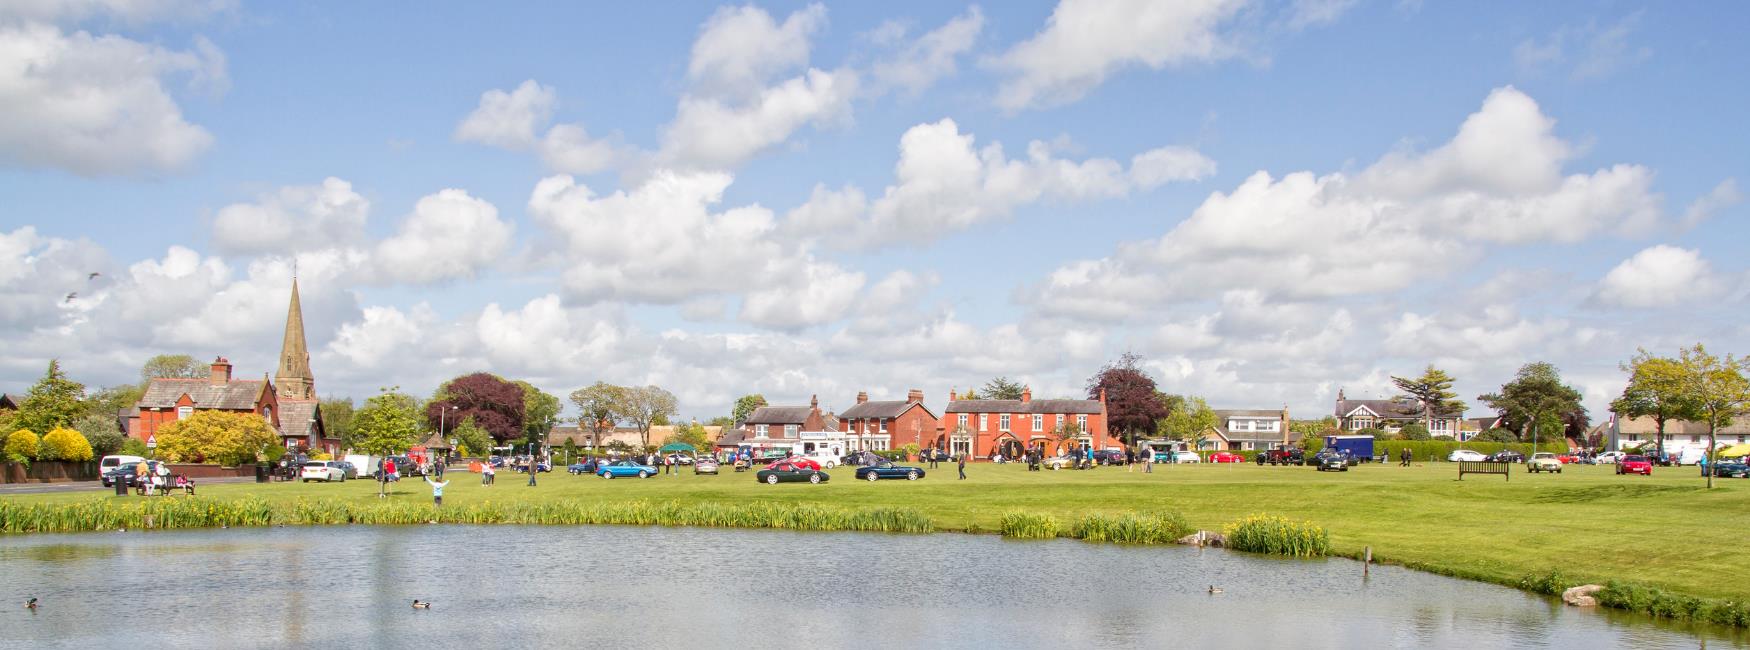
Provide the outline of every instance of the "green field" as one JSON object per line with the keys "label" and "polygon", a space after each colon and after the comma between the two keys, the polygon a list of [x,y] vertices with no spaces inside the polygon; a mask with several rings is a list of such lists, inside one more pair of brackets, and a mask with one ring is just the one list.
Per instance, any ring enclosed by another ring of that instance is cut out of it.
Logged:
{"label": "green field", "polygon": [[[958,481],[947,464],[921,481],[858,482],[842,467],[828,484],[757,484],[749,474],[659,476],[648,480],[579,477],[560,472],[541,475],[538,488],[527,488],[525,476],[500,472],[496,487],[483,488],[477,475],[451,471],[445,507],[530,500],[631,500],[733,503],[760,500],[858,507],[903,507],[922,511],[942,530],[993,531],[1004,512],[1019,510],[1071,519],[1082,513],[1169,510],[1181,512],[1196,527],[1212,530],[1247,514],[1271,513],[1314,522],[1328,528],[1335,551],[1352,556],[1371,545],[1376,559],[1459,576],[1510,584],[1527,575],[1559,571],[1575,584],[1625,579],[1693,596],[1744,602],[1750,599],[1750,584],[1741,571],[1750,524],[1750,479],[1716,479],[1716,489],[1705,490],[1695,468],[1657,468],[1653,477],[1615,476],[1611,466],[1574,466],[1559,475],[1530,475],[1517,468],[1510,482],[1498,476],[1470,476],[1460,483],[1453,464],[1437,463],[1412,467],[1362,466],[1345,473],[1315,471],[1311,468],[1244,465],[1158,466],[1153,474],[1108,467],[1089,471],[1027,472],[1022,466],[977,464],[969,467],[970,480]],[[260,496],[271,501],[330,498],[376,502],[376,483],[367,480],[333,484],[274,483],[200,486],[202,497]],[[429,503],[430,489],[415,479],[395,486],[395,501]],[[99,498],[86,493],[7,497],[21,504],[74,502]]]}

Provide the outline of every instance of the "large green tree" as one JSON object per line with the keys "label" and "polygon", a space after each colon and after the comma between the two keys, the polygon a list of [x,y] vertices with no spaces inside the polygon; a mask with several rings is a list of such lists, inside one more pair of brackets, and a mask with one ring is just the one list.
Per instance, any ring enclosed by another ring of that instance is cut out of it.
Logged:
{"label": "large green tree", "polygon": [[213,410],[199,410],[189,417],[171,422],[158,429],[156,455],[167,460],[198,463],[213,462],[233,466],[252,462],[268,447],[277,444],[278,435],[264,419],[256,414]]}
{"label": "large green tree", "polygon": [[592,385],[576,390],[569,396],[572,403],[578,407],[580,428],[592,434],[592,447],[599,449],[602,445],[602,435],[612,430],[616,423],[620,418],[619,409],[624,401],[625,388],[599,381]]}
{"label": "large green tree", "polygon": [[1412,404],[1422,413],[1424,430],[1433,430],[1433,420],[1436,415],[1457,417],[1462,415],[1468,405],[1457,399],[1457,393],[1452,390],[1454,380],[1450,375],[1430,364],[1421,376],[1412,378],[1392,376],[1392,382],[1402,393],[1393,399],[1401,403]]}
{"label": "large green tree", "polygon": [[355,408],[353,400],[349,397],[343,398],[329,397],[321,399],[319,404],[323,427],[327,435],[340,439],[344,447],[349,449],[356,448],[354,441],[356,431],[354,426]]}
{"label": "large green tree", "polygon": [[679,443],[691,445],[696,452],[703,452],[711,449],[711,444],[703,426],[696,422],[691,422],[686,424],[677,425],[673,434],[663,441],[664,444]]}
{"label": "large green tree", "polygon": [[768,402],[762,394],[757,393],[742,396],[736,400],[731,416],[734,423],[744,422],[756,408],[767,406]]}
{"label": "large green tree", "polygon": [[56,360],[51,360],[44,376],[30,388],[13,419],[12,426],[45,433],[55,428],[69,425],[86,410],[83,402],[85,388],[82,384],[68,379]]}
{"label": "large green tree", "polygon": [[1639,349],[1636,356],[1620,367],[1631,375],[1622,395],[1611,402],[1611,410],[1623,418],[1649,417],[1655,423],[1657,449],[1663,450],[1667,422],[1699,419],[1699,414],[1688,388],[1688,369],[1680,359],[1655,356],[1643,349]]}
{"label": "large green tree", "polygon": [[85,414],[98,415],[115,418],[119,412],[137,406],[144,392],[140,384],[125,384],[103,388],[89,393],[83,402]]}
{"label": "large green tree", "polygon": [[519,380],[515,382],[524,392],[524,409],[523,428],[525,440],[537,443],[544,443],[548,434],[560,421],[559,415],[562,410],[562,402],[558,397],[543,391],[526,381]]}
{"label": "large green tree", "polygon": [[1018,382],[1012,381],[1002,375],[989,380],[981,389],[979,393],[983,399],[1002,400],[1020,400],[1026,387]]}
{"label": "large green tree", "polygon": [[480,427],[470,417],[464,419],[460,424],[452,429],[450,437],[457,440],[459,445],[466,448],[469,454],[477,456],[487,456],[492,454],[492,438],[486,430]]}
{"label": "large green tree", "polygon": [[678,406],[676,397],[668,391],[653,385],[639,387],[628,387],[622,390],[620,395],[621,403],[615,410],[622,420],[639,430],[643,447],[650,447],[650,428],[661,418],[674,414]]}
{"label": "large green tree", "polygon": [[1217,416],[1203,397],[1191,396],[1167,395],[1164,400],[1169,406],[1168,415],[1160,420],[1157,428],[1158,432],[1173,440],[1195,443],[1205,431],[1219,424]]}
{"label": "large green tree", "polygon": [[1708,352],[1699,342],[1694,347],[1680,351],[1680,360],[1685,369],[1687,400],[1693,404],[1699,418],[1708,428],[1708,464],[1703,470],[1709,489],[1713,487],[1713,466],[1717,443],[1717,429],[1730,426],[1734,419],[1750,410],[1750,381],[1744,376],[1746,361],[1730,355],[1721,358]]}
{"label": "large green tree", "polygon": [[142,367],[140,375],[143,384],[155,378],[201,378],[210,375],[210,366],[199,362],[194,357],[184,354],[162,354],[149,358]]}
{"label": "large green tree", "polygon": [[354,414],[355,444],[357,449],[371,455],[387,456],[404,452],[417,442],[421,421],[419,405],[415,398],[399,391],[398,387],[382,388],[380,394],[371,398]]}
{"label": "large green tree", "polygon": [[1535,442],[1540,435],[1561,434],[1566,432],[1548,430],[1552,428],[1560,429],[1563,416],[1575,412],[1584,413],[1580,392],[1564,384],[1556,367],[1546,362],[1534,362],[1523,365],[1511,381],[1503,385],[1499,392],[1481,395],[1477,398],[1497,411],[1508,423],[1517,427],[1521,440],[1528,438]]}

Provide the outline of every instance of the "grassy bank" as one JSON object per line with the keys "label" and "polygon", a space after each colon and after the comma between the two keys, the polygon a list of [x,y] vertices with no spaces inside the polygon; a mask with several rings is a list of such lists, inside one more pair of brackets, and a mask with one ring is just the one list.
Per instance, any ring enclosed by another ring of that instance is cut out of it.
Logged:
{"label": "grassy bank", "polygon": [[[1438,463],[1406,468],[1367,465],[1342,474],[1295,467],[1219,466],[1161,466],[1152,475],[1115,469],[1029,473],[1017,466],[973,465],[967,481],[949,480],[951,470],[917,481],[859,482],[840,468],[828,484],[760,485],[746,474],[660,476],[649,480],[604,480],[558,473],[540,476],[540,487],[528,488],[516,475],[503,474],[494,488],[480,487],[472,474],[452,473],[441,520],[448,521],[488,501],[498,507],[642,503],[711,506],[792,505],[854,511],[877,509],[916,512],[936,530],[1003,532],[1005,515],[1015,513],[1052,518],[1052,536],[1062,536],[1089,515],[1122,516],[1164,512],[1181,513],[1188,527],[1214,531],[1254,513],[1278,515],[1326,528],[1332,553],[1356,558],[1370,545],[1376,559],[1453,576],[1519,587],[1526,577],[1559,572],[1570,585],[1618,582],[1625,607],[1652,600],[1650,594],[1714,604],[1750,602],[1750,584],[1736,573],[1745,529],[1750,531],[1750,480],[1723,480],[1708,492],[1693,468],[1658,469],[1653,477],[1615,476],[1609,466],[1571,467],[1561,475],[1472,476],[1459,483],[1453,465]],[[304,502],[307,508],[347,506],[365,512],[402,505],[429,512],[429,489],[417,482],[402,482],[389,499],[378,500],[373,482],[203,485],[202,496],[229,501],[251,496],[276,511]],[[76,504],[97,498],[87,494],[48,494],[0,498],[5,507]],[[1675,619],[1688,607],[1680,601],[1661,605]],[[139,503],[140,497],[100,497],[126,503]]]}

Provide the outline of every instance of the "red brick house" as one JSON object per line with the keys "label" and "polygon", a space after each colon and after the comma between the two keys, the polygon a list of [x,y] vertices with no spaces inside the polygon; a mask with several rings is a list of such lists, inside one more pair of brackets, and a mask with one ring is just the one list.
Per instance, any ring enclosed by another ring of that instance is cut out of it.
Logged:
{"label": "red brick house", "polygon": [[[934,444],[954,454],[969,453],[975,458],[988,458],[997,452],[1011,458],[1019,456],[1024,450],[1036,447],[1053,454],[1077,445],[1090,445],[1099,450],[1119,443],[1109,435],[1104,394],[1097,400],[1052,399],[1033,400],[1030,388],[1026,388],[1020,400],[958,400],[952,392]],[[1080,432],[1067,438],[1060,434],[1071,424]]]}
{"label": "red brick house", "polygon": [[232,379],[232,364],[223,357],[217,357],[211,365],[209,377],[200,379],[156,378],[151,380],[137,406],[137,413],[129,413],[127,434],[144,442],[153,442],[158,428],[170,422],[186,418],[201,410],[253,413],[263,416],[277,431],[280,427],[279,401],[274,385],[264,374],[262,380]]}
{"label": "red brick house", "polygon": [[838,414],[851,449],[895,449],[907,444],[917,444],[920,448],[929,447],[936,437],[940,426],[940,419],[923,404],[924,392],[918,389],[911,389],[905,401],[869,401],[867,392],[859,392],[854,406]]}
{"label": "red brick house", "polygon": [[758,448],[789,449],[799,442],[803,431],[817,432],[826,430],[827,419],[820,411],[817,396],[813,396],[809,406],[763,406],[757,408],[740,424],[745,436],[740,440],[740,445]]}

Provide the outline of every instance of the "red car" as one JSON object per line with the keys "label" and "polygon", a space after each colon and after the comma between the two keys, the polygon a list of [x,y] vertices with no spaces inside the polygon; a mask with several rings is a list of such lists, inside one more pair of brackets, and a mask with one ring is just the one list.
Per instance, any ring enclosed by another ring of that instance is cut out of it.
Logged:
{"label": "red car", "polygon": [[1619,475],[1629,473],[1637,473],[1650,477],[1652,465],[1651,461],[1645,456],[1639,455],[1629,455],[1624,457],[1616,464],[1616,473]]}
{"label": "red car", "polygon": [[822,467],[819,463],[809,458],[798,456],[793,456],[783,460],[793,465],[798,469],[803,469],[817,471],[821,471]]}
{"label": "red car", "polygon": [[1573,454],[1557,455],[1557,460],[1563,464],[1574,464],[1580,462],[1580,456]]}
{"label": "red car", "polygon": [[1209,462],[1214,463],[1244,463],[1244,457],[1239,454],[1228,452],[1217,452],[1210,455]]}

